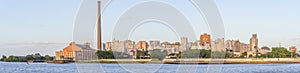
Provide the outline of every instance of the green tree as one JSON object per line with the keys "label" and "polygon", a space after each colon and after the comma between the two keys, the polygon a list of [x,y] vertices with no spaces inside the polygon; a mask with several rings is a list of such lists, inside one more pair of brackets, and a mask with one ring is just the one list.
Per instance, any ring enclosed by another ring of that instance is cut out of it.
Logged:
{"label": "green tree", "polygon": [[131,56],[129,54],[121,52],[113,52],[113,54],[114,58],[118,59],[122,59],[131,58]]}
{"label": "green tree", "polygon": [[7,56],[2,56],[2,61],[9,62],[27,62],[27,60],[52,60],[55,58],[48,55],[44,56],[40,56],[40,54],[35,54],[33,55],[26,55],[25,57],[21,56],[13,56],[5,57]]}
{"label": "green tree", "polygon": [[211,51],[209,50],[201,49],[200,52],[200,56],[198,57],[203,58],[210,58],[211,54]]}
{"label": "green tree", "polygon": [[147,52],[138,50],[136,56],[137,59],[142,59],[140,58],[148,55]]}
{"label": "green tree", "polygon": [[226,52],[225,58],[233,58],[233,54],[232,54],[228,52]]}
{"label": "green tree", "polygon": [[287,55],[288,58],[296,58],[297,56],[298,55],[294,52],[289,52]]}
{"label": "green tree", "polygon": [[42,55],[41,57],[40,53],[36,53],[32,56],[34,60],[43,60]]}
{"label": "green tree", "polygon": [[[226,58],[226,51],[212,51],[211,58]],[[228,57],[232,55],[228,54]]]}
{"label": "green tree", "polygon": [[113,51],[109,50],[111,51],[97,51],[96,54],[99,60],[100,59],[114,59]]}
{"label": "green tree", "polygon": [[167,55],[167,51],[166,50],[162,51],[159,49],[155,49],[151,51],[150,50],[150,54],[151,58],[158,58],[159,60],[163,60],[166,56]]}
{"label": "green tree", "polygon": [[202,51],[198,49],[190,49],[192,50],[187,50],[182,52],[182,57],[180,58],[200,58],[201,56],[205,56],[206,54],[207,53],[202,53],[204,55],[200,55],[201,53],[200,52]]}
{"label": "green tree", "polygon": [[249,58],[253,58],[253,55],[251,54],[250,53]]}
{"label": "green tree", "polygon": [[272,58],[285,58],[296,57],[296,53],[289,52],[286,48],[282,47],[273,47],[271,52],[267,53],[266,56]]}
{"label": "green tree", "polygon": [[4,55],[3,55],[0,61],[3,61],[8,58]]}
{"label": "green tree", "polygon": [[[180,52],[177,54],[176,55],[177,58],[181,58],[182,56],[182,52]],[[164,50],[164,51],[168,52],[165,50]]]}
{"label": "green tree", "polygon": [[[212,51],[211,50],[199,49],[189,49],[191,50],[182,51],[184,52],[180,53],[182,59],[183,58],[211,58],[212,55]],[[214,53],[213,51],[214,55],[215,56],[219,54],[221,55],[221,54],[221,53],[214,52],[216,53]],[[225,51],[222,55],[223,56],[225,56]]]}
{"label": "green tree", "polygon": [[247,52],[243,52],[241,56],[239,57],[244,58],[247,56]]}
{"label": "green tree", "polygon": [[34,60],[33,56],[31,55],[26,55],[26,59],[29,60]]}
{"label": "green tree", "polygon": [[53,57],[52,57],[48,55],[43,56],[45,57],[45,60],[53,60]]}
{"label": "green tree", "polygon": [[262,54],[258,57],[261,58],[267,58],[267,54]]}
{"label": "green tree", "polygon": [[9,62],[17,62],[19,60],[14,56],[10,56],[4,61]]}

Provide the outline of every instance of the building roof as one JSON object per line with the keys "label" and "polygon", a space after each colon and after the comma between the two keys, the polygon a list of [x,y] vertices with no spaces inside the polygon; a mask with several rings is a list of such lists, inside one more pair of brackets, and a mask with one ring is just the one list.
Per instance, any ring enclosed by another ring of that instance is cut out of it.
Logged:
{"label": "building roof", "polygon": [[88,45],[81,44],[77,44],[75,45],[83,49],[93,49]]}

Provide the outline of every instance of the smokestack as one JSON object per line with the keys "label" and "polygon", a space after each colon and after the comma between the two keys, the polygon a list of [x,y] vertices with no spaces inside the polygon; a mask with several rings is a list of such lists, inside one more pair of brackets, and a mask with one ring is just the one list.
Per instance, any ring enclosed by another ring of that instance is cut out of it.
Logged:
{"label": "smokestack", "polygon": [[98,26],[97,35],[97,50],[101,51],[102,47],[101,34],[101,8],[100,4],[101,4],[100,0],[98,0],[98,24],[97,28]]}

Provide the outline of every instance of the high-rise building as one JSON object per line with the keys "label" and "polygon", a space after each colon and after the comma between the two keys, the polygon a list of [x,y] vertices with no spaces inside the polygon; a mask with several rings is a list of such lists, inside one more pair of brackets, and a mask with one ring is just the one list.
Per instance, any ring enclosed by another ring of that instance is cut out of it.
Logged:
{"label": "high-rise building", "polygon": [[212,51],[225,51],[225,47],[224,44],[225,46],[224,42],[224,38],[218,38],[214,40],[211,45],[212,47],[211,46]]}
{"label": "high-rise building", "polygon": [[250,51],[252,51],[256,52],[258,47],[258,39],[257,34],[253,34],[250,40]]}
{"label": "high-rise building", "polygon": [[149,44],[145,41],[139,41],[136,45],[137,49],[144,51],[147,51],[148,45]]}
{"label": "high-rise building", "polygon": [[248,51],[249,47],[249,44],[244,43],[239,41],[240,40],[227,40],[225,46],[225,48],[234,51],[232,52],[237,52],[242,53]]}
{"label": "high-rise building", "polygon": [[179,50],[180,42],[168,43],[170,42],[163,42],[162,44],[164,48],[164,50],[165,50],[169,53],[167,54],[175,53],[179,53],[181,51],[182,53],[182,50]]}
{"label": "high-rise building", "polygon": [[187,50],[188,42],[188,38],[186,37],[181,37],[181,47],[182,51],[183,51]]}
{"label": "high-rise building", "polygon": [[97,25],[98,23],[97,28],[98,26],[97,35],[97,50],[101,50],[101,46],[102,48],[101,44],[102,46],[101,33],[101,8],[100,4],[101,4],[100,0],[98,0],[98,21]]}
{"label": "high-rise building", "polygon": [[240,45],[241,44],[239,40],[227,40],[225,45],[227,46],[224,46],[228,49],[230,49],[234,52],[240,52],[240,48],[241,50]]}
{"label": "high-rise building", "polygon": [[148,50],[158,49],[158,48],[160,45],[160,41],[155,40],[151,40],[149,43],[149,46]]}
{"label": "high-rise building", "polygon": [[112,51],[117,52],[125,52],[125,42],[124,41],[114,40],[113,40],[111,44],[112,47],[111,48]]}
{"label": "high-rise building", "polygon": [[110,42],[106,42],[105,45],[105,49],[106,51],[110,51],[112,46],[112,43]]}
{"label": "high-rise building", "polygon": [[240,49],[241,47],[240,51],[241,53],[246,52],[250,49],[250,44],[247,44],[242,42],[241,44],[240,42]]}
{"label": "high-rise building", "polygon": [[125,40],[125,46],[124,50],[125,48],[125,53],[128,53],[129,54],[131,50],[133,50],[135,42],[131,40]]}
{"label": "high-rise building", "polygon": [[211,46],[211,38],[210,34],[204,33],[205,34],[201,34],[200,37],[200,42],[201,46],[208,46],[206,45]]}
{"label": "high-rise building", "polygon": [[181,44],[184,45],[182,44],[187,44],[188,42],[188,38],[186,37],[181,37]]}

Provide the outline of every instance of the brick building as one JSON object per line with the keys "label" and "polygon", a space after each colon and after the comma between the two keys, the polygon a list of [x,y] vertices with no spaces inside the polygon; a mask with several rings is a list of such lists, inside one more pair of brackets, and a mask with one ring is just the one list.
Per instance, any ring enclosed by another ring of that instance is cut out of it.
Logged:
{"label": "brick building", "polygon": [[56,60],[90,60],[97,59],[96,54],[95,55],[96,50],[91,48],[89,43],[81,44],[76,44],[75,42],[71,42],[70,44],[61,51],[56,51]]}

